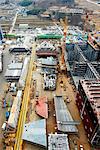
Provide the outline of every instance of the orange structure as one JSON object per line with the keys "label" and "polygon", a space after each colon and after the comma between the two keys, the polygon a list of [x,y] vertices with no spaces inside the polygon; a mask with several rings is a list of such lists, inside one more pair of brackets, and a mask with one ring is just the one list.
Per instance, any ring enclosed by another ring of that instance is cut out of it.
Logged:
{"label": "orange structure", "polygon": [[36,102],[36,113],[40,116],[46,119],[48,118],[48,110],[47,97],[46,96],[44,97],[40,97]]}
{"label": "orange structure", "polygon": [[60,65],[61,71],[66,72],[66,66],[64,56],[65,55],[66,43],[67,29],[68,23],[67,25],[67,20],[65,17],[65,20],[60,19],[61,24],[63,27],[64,32],[63,30],[63,36],[64,36],[63,40],[61,44],[62,53],[61,56],[61,64]]}

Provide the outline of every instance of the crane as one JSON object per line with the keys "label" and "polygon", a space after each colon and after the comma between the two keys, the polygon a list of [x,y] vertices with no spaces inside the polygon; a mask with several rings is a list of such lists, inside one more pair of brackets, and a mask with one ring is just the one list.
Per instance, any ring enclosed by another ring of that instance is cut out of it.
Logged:
{"label": "crane", "polygon": [[84,31],[86,31],[87,25],[89,20],[89,16],[88,13],[86,13],[84,26]]}
{"label": "crane", "polygon": [[63,28],[63,32],[64,38],[62,39],[61,46],[62,53],[61,56],[60,66],[61,72],[67,73],[66,72],[66,68],[67,70],[64,57],[65,53],[66,45],[66,38],[68,25],[67,18],[65,17],[64,21],[61,17],[60,21]]}
{"label": "crane", "polygon": [[25,123],[26,117],[28,106],[29,99],[30,89],[31,82],[32,76],[33,67],[35,66],[33,63],[33,62],[35,58],[35,51],[36,43],[34,43],[33,46],[31,57],[29,67],[29,71],[27,77],[26,84],[23,97],[21,110],[20,113],[18,124],[16,136],[16,141],[14,146],[14,150],[22,150],[22,144],[23,142],[22,137],[23,127]]}

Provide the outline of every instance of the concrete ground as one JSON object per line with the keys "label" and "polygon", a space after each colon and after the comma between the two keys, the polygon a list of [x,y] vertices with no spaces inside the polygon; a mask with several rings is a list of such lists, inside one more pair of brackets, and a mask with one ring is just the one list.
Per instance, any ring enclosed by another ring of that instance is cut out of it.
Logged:
{"label": "concrete ground", "polygon": [[11,62],[12,58],[12,56],[9,52],[9,48],[8,45],[5,49],[4,51],[3,49],[3,70],[0,74],[0,96],[4,91],[5,87],[7,83],[4,77],[8,64]]}
{"label": "concrete ground", "polygon": [[8,50],[8,47],[4,49],[6,50],[3,51],[3,71],[4,72],[0,73],[0,114],[1,112],[0,119],[0,150],[3,150],[2,138],[3,136],[2,137],[2,132],[1,128],[3,123],[5,120],[5,113],[6,109],[2,108],[2,98],[4,97],[5,93],[4,92],[7,87],[7,83],[4,77],[5,72],[7,68],[7,66],[11,60],[12,56],[11,58],[11,55]]}

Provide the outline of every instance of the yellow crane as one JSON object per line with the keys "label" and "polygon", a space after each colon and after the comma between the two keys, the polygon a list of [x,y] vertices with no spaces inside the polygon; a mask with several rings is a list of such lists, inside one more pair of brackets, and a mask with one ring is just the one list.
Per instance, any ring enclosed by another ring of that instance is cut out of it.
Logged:
{"label": "yellow crane", "polygon": [[68,27],[68,22],[66,16],[63,20],[61,17],[60,22],[63,28],[64,38],[66,38]]}
{"label": "yellow crane", "polygon": [[30,92],[30,88],[32,76],[33,66],[34,68],[33,63],[35,56],[35,45],[34,43],[31,56],[30,60],[29,69],[26,81],[26,84],[23,97],[21,110],[20,113],[18,124],[16,136],[15,140],[16,139],[14,147],[14,150],[22,150],[22,142],[23,144],[22,135],[23,129],[26,119],[26,117],[28,106]]}
{"label": "yellow crane", "polygon": [[61,71],[66,73],[66,68],[67,70],[64,57],[65,56],[66,42],[67,31],[68,25],[67,18],[65,17],[64,21],[61,17],[60,22],[63,28],[63,33],[64,37],[62,42],[61,45],[62,52],[61,56],[61,60],[60,65]]}

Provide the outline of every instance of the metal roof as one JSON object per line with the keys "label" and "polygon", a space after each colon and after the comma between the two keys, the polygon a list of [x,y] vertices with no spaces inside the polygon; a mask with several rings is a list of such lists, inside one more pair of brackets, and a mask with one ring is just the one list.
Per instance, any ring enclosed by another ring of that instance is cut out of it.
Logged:
{"label": "metal roof", "polygon": [[7,68],[5,75],[6,78],[9,79],[19,79],[19,78],[21,74],[21,70],[16,70],[18,69],[14,70],[8,70]]}
{"label": "metal roof", "polygon": [[75,122],[72,117],[66,105],[65,104],[65,103],[62,96],[55,96],[54,99],[55,106],[56,114],[57,127],[59,131],[65,132],[69,132],[73,133],[74,132],[78,132],[78,130],[75,125]]}
{"label": "metal roof", "polygon": [[24,131],[23,129],[22,139],[33,143],[36,144],[46,147],[47,147],[47,143],[46,130],[46,120],[44,119],[40,120],[39,120],[28,123],[24,125]]}
{"label": "metal roof", "polygon": [[12,63],[8,65],[8,68],[11,69],[22,69],[22,65],[24,64],[21,63]]}
{"label": "metal roof", "polygon": [[48,139],[48,150],[69,150],[69,145],[67,135],[63,134],[49,134]]}
{"label": "metal roof", "polygon": [[43,34],[36,36],[40,39],[61,39],[62,37],[62,35],[56,34]]}
{"label": "metal roof", "polygon": [[41,58],[37,60],[43,65],[49,65],[54,66],[52,65],[57,65],[57,63],[56,59],[55,59],[52,57],[49,57],[45,58]]}

